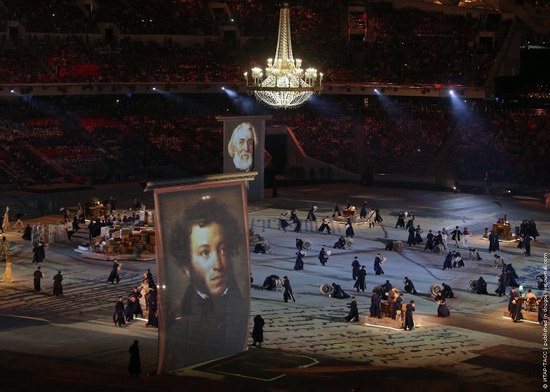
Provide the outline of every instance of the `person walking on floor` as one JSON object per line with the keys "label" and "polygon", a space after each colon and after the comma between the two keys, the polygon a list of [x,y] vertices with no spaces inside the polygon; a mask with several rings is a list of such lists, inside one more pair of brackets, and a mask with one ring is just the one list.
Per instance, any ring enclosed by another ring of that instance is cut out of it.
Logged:
{"label": "person walking on floor", "polygon": [[261,315],[256,315],[253,320],[254,324],[253,328],[252,335],[253,342],[251,346],[257,346],[260,348],[263,341],[263,328],[265,323],[263,317],[262,319]]}
{"label": "person walking on floor", "polygon": [[405,319],[404,322],[404,329],[405,331],[414,329],[414,324],[413,313],[415,310],[415,301],[411,300],[409,304],[406,305]]}
{"label": "person walking on floor", "polygon": [[35,292],[39,293],[41,290],[41,279],[44,278],[44,275],[42,271],[40,266],[38,266],[36,271],[33,274],[34,288]]}
{"label": "person walking on floor", "polygon": [[116,281],[117,285],[120,281],[120,278],[118,272],[121,267],[121,266],[118,261],[118,260],[115,259],[113,263],[113,265],[110,274],[108,278],[108,282],[111,282],[109,283],[114,284]]}
{"label": "person walking on floor", "polygon": [[382,257],[379,252],[377,254],[374,261],[374,267],[375,275],[382,275],[385,273],[384,272],[381,266],[384,262],[385,261],[385,257]]}
{"label": "person walking on floor", "polygon": [[365,281],[367,273],[365,266],[361,266],[361,267],[357,274],[357,279],[353,287],[357,289],[357,292],[361,291],[364,292],[366,287]]}
{"label": "person walking on floor", "polygon": [[460,230],[458,225],[457,227],[456,225],[455,230],[454,229],[451,233],[451,239],[455,242],[455,246],[456,248],[460,248],[459,243],[463,234]]}
{"label": "person walking on floor", "polygon": [[130,358],[128,368],[129,373],[131,377],[138,377],[141,372],[141,366],[139,348],[139,341],[134,339],[134,343],[130,346],[129,350]]}
{"label": "person walking on floor", "polygon": [[358,273],[360,269],[360,264],[356,255],[351,265],[352,267],[352,279],[355,281],[357,279]]}
{"label": "person walking on floor", "polygon": [[349,309],[350,309],[348,314],[345,318],[346,323],[347,322],[351,322],[349,321],[355,322],[359,321],[359,316],[357,304],[356,300],[354,296],[351,296],[351,301],[348,305]]}
{"label": "person walking on floor", "polygon": [[353,238],[355,234],[354,231],[352,224],[351,218],[348,218],[345,226],[346,230],[345,231],[346,237],[349,237]]}
{"label": "person walking on floor", "polygon": [[54,284],[53,285],[53,295],[56,296],[63,295],[63,285],[62,287],[63,276],[61,275],[61,271],[57,271],[59,272],[53,277]]}
{"label": "person walking on floor", "polygon": [[44,261],[45,257],[45,246],[43,241],[39,239],[39,241],[33,248],[33,263],[35,263],[38,265]]}
{"label": "person walking on floor", "polygon": [[124,297],[120,296],[117,301],[115,306],[115,310],[113,316],[114,326],[119,325],[117,326],[122,327],[122,325],[126,324],[125,320],[124,311],[124,305],[123,298]]}
{"label": "person walking on floor", "polygon": [[293,295],[292,288],[290,284],[290,282],[287,276],[284,276],[283,279],[283,287],[284,289],[283,298],[285,302],[288,302],[289,299],[292,299],[294,303],[295,301],[295,299]]}

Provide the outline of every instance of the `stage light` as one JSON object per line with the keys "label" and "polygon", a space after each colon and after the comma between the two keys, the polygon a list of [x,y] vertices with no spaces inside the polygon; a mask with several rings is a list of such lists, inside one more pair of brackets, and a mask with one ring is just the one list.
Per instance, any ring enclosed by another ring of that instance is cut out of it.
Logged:
{"label": "stage light", "polygon": [[16,90],[12,89],[11,88],[10,93],[15,93],[15,91]]}
{"label": "stage light", "polygon": [[453,186],[453,190],[455,190],[456,192],[457,188],[456,186],[455,186]]}
{"label": "stage light", "polygon": [[455,94],[454,90],[449,90],[449,94],[452,96],[456,95]]}
{"label": "stage light", "polygon": [[375,88],[374,91],[376,94],[380,94],[379,90]]}
{"label": "stage light", "polygon": [[153,91],[157,91],[156,87],[153,87],[152,89]]}
{"label": "stage light", "polygon": [[220,88],[225,91],[225,87],[223,86]]}

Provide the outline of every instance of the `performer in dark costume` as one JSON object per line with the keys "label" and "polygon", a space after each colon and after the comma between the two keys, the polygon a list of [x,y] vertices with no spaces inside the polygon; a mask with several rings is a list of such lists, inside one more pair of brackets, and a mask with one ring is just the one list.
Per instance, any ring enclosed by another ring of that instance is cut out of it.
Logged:
{"label": "performer in dark costume", "polygon": [[415,295],[417,294],[417,292],[412,281],[407,277],[405,277],[404,280],[404,291],[408,293],[411,293]]}
{"label": "performer in dark costume", "polygon": [[381,318],[381,303],[380,296],[377,292],[373,290],[371,297],[370,314],[371,317],[374,317]]}
{"label": "performer in dark costume", "polygon": [[405,319],[404,324],[404,329],[405,331],[414,329],[414,324],[413,313],[415,310],[415,301],[411,300],[409,304],[406,305]]}
{"label": "performer in dark costume", "polygon": [[346,237],[350,237],[353,238],[355,233],[352,225],[351,218],[348,218],[345,226],[346,228],[346,232],[345,230]]}
{"label": "performer in dark costume", "polygon": [[351,297],[351,301],[349,305],[350,310],[348,314],[345,318],[346,322],[348,322],[352,321],[356,322],[359,320],[359,316],[357,304],[355,298],[356,297]]}
{"label": "performer in dark costume", "polygon": [[324,244],[320,251],[318,256],[320,263],[324,266],[328,260],[329,258],[327,253],[325,250],[325,246]]}
{"label": "performer in dark costume", "polygon": [[126,324],[124,314],[124,305],[122,295],[117,301],[115,306],[115,310],[113,316],[114,326],[118,325],[120,328],[124,324]]}
{"label": "performer in dark costume", "polygon": [[480,277],[477,281],[476,286],[476,290],[477,294],[488,294],[487,289],[487,284],[483,277]]}
{"label": "performer in dark costume", "polygon": [[415,245],[416,243],[415,236],[416,238],[416,232],[415,228],[411,226],[410,228],[409,226],[408,233],[409,233],[407,243],[410,246]]}
{"label": "performer in dark costume", "polygon": [[375,210],[375,215],[374,222],[379,223],[383,222],[383,220],[380,214],[380,211],[377,207]]}
{"label": "performer in dark costume", "polygon": [[360,218],[362,219],[366,219],[367,215],[366,204],[368,203],[364,202],[363,203],[360,212]]}
{"label": "performer in dark costume", "polygon": [[438,303],[437,316],[440,317],[446,317],[450,316],[450,312],[447,306],[444,298],[440,299],[441,300],[435,301]]}
{"label": "performer in dark costume", "polygon": [[530,256],[531,248],[531,240],[534,238],[529,235],[525,235],[523,238],[524,251],[524,255],[526,256]]}
{"label": "performer in dark costume", "polygon": [[267,254],[266,241],[261,241],[255,244],[253,252],[256,254]]}
{"label": "performer in dark costume", "polygon": [[139,315],[143,318],[143,312],[139,300],[142,296],[138,289],[138,287],[134,287],[132,292],[128,295],[135,297],[135,301],[132,301],[133,309],[133,313],[134,317],[138,317],[136,316]]}
{"label": "performer in dark costume", "polygon": [[519,277],[516,272],[512,265],[513,264],[505,264],[504,262],[503,268],[503,272],[505,272],[507,276],[507,280],[506,284],[511,287],[519,287],[519,285],[516,280],[516,279],[520,278]]}
{"label": "performer in dark costume", "polygon": [[512,313],[512,308],[514,299],[519,296],[519,295],[514,287],[512,289],[509,294],[508,312],[509,312],[511,316]]}
{"label": "performer in dark costume", "polygon": [[441,245],[445,245],[443,243],[443,239],[441,231],[438,231],[438,233],[434,238],[432,250],[433,250],[434,247],[441,244]]}
{"label": "performer in dark costume", "polygon": [[499,243],[499,238],[498,233],[493,233],[492,231],[489,235],[489,253],[494,252],[496,252],[500,250]]}
{"label": "performer in dark costume", "polygon": [[453,251],[454,259],[453,264],[453,268],[456,268],[465,267],[463,259],[460,254],[459,252]]}
{"label": "performer in dark costume", "polygon": [[127,321],[130,322],[134,317],[134,303],[136,299],[133,295],[129,295],[131,296],[128,296],[126,306],[124,310],[124,314]]}
{"label": "performer in dark costume", "polygon": [[451,233],[451,239],[455,241],[455,247],[460,248],[459,243],[461,240],[462,233],[459,229],[459,226],[456,226],[454,230]]}
{"label": "performer in dark costume", "polygon": [[32,228],[29,223],[27,225],[24,230],[22,237],[23,240],[30,241],[32,236]]}
{"label": "performer in dark costume", "polygon": [[296,247],[299,251],[303,250],[303,247],[304,243],[302,239],[298,238],[296,240]]}
{"label": "performer in dark costume", "polygon": [[434,247],[433,241],[434,239],[434,235],[432,234],[432,230],[429,230],[428,234],[426,236],[426,244],[424,250],[426,250],[433,251]]}
{"label": "performer in dark costume", "polygon": [[117,260],[114,260],[114,261],[110,274],[108,278],[108,282],[112,283],[113,285],[116,281],[117,285],[120,281],[120,278],[118,272],[120,265]]}
{"label": "performer in dark costume", "polygon": [[34,253],[33,259],[33,263],[39,264],[40,263],[44,261],[45,257],[45,247],[44,242],[40,240],[33,248],[33,255]]}
{"label": "performer in dark costume", "polygon": [[44,275],[42,271],[40,266],[37,266],[37,270],[33,272],[34,289],[37,293],[41,291],[41,279],[44,278]]}
{"label": "performer in dark costume", "polygon": [[507,274],[504,272],[503,271],[500,275],[498,280],[499,284],[499,285],[495,291],[499,296],[500,297],[505,294],[506,288],[507,278]]}
{"label": "performer in dark costume", "polygon": [[303,259],[304,253],[303,251],[297,251],[296,254],[296,259],[295,263],[294,270],[299,271],[297,270],[302,270],[304,265]]}
{"label": "performer in dark costume", "polygon": [[512,302],[511,309],[512,318],[513,322],[517,322],[523,319],[522,308],[522,304],[523,300],[518,293],[514,298]]}
{"label": "performer in dark costume", "polygon": [[360,264],[356,255],[351,265],[352,267],[352,279],[355,280],[357,279],[358,273],[360,269]]}
{"label": "performer in dark costume", "polygon": [[63,295],[63,285],[62,287],[63,276],[61,275],[61,271],[57,271],[59,272],[53,277],[54,284],[53,285],[53,295],[56,296]]}
{"label": "performer in dark costume", "polygon": [[421,234],[423,231],[420,226],[421,225],[417,225],[417,228],[415,230],[415,243],[419,244],[423,242],[423,240],[421,236]]}
{"label": "performer in dark costume", "polygon": [[147,269],[147,271],[145,277],[148,283],[149,287],[155,287],[156,285],[154,280],[153,275],[150,270],[151,269]]}
{"label": "performer in dark costume", "polygon": [[364,292],[366,287],[365,280],[367,273],[365,266],[361,266],[360,270],[359,270],[357,275],[357,279],[354,285],[354,288],[356,288],[358,293],[361,289],[361,291]]}
{"label": "performer in dark costume", "polygon": [[332,298],[341,299],[345,299],[350,298],[350,295],[345,292],[341,287],[341,286],[335,283],[332,283],[333,292],[332,292],[331,296]]}
{"label": "performer in dark costume", "polygon": [[292,289],[290,283],[290,282],[287,276],[284,276],[283,279],[283,285],[284,289],[283,298],[285,302],[288,302],[288,299],[292,299],[295,303],[295,298],[294,298]]}
{"label": "performer in dark costume", "polygon": [[145,327],[151,327],[158,328],[158,323],[157,310],[158,308],[157,293],[153,285],[149,290],[147,297],[148,313],[148,320]]}
{"label": "performer in dark costume", "polygon": [[393,287],[389,280],[386,280],[386,282],[380,286],[382,290],[381,294],[380,292],[381,298],[383,300],[387,300],[389,292],[391,291]]}
{"label": "performer in dark costume", "polygon": [[301,223],[297,215],[297,211],[296,210],[292,210],[291,212],[290,221],[294,223],[295,225],[294,232],[300,232],[301,230]]}
{"label": "performer in dark costume", "polygon": [[334,245],[333,248],[338,249],[344,249],[346,244],[346,241],[344,237],[342,235]]}
{"label": "performer in dark costume", "polygon": [[329,225],[330,221],[328,218],[329,217],[327,217],[322,220],[322,224],[320,226],[318,230],[320,232],[324,232],[325,228],[326,229],[328,234],[331,234],[331,230]]}
{"label": "performer in dark costume", "polygon": [[281,229],[285,232],[286,232],[286,228],[290,225],[287,220],[286,215],[286,213],[281,213],[281,214],[279,217],[279,229]]}
{"label": "performer in dark costume", "polygon": [[274,289],[275,291],[277,287],[276,284],[276,280],[280,279],[278,275],[268,275],[270,276],[266,277],[263,283],[263,289],[273,291]]}
{"label": "performer in dark costume", "polygon": [[405,226],[404,217],[405,217],[404,212],[399,212],[397,221],[395,227],[396,228],[403,228],[404,230]]}
{"label": "performer in dark costume", "polygon": [[374,267],[375,275],[383,275],[384,273],[384,272],[381,266],[383,260],[382,256],[378,253],[374,261]]}
{"label": "performer in dark costume", "polygon": [[253,342],[251,346],[256,346],[256,345],[261,348],[261,345],[263,341],[263,328],[265,324],[265,322],[261,315],[257,315],[253,318],[254,324],[253,328],[252,335]]}
{"label": "performer in dark costume", "polygon": [[316,219],[315,212],[317,208],[316,206],[312,206],[308,212],[308,214],[305,220],[316,221]]}
{"label": "performer in dark costume", "polygon": [[452,263],[453,255],[451,252],[448,252],[448,253],[446,256],[443,267],[443,270],[448,269],[446,268],[452,269],[453,267]]}
{"label": "performer in dark costume", "polygon": [[411,228],[411,227],[414,228],[414,220],[415,220],[414,216],[411,211],[411,213],[409,213],[408,219],[406,223],[405,229],[407,230]]}
{"label": "performer in dark costume", "polygon": [[129,373],[131,377],[138,377],[141,372],[141,368],[139,348],[139,341],[134,339],[134,343],[130,346],[129,350],[130,358],[128,368]]}
{"label": "performer in dark costume", "polygon": [[445,283],[442,283],[442,293],[444,298],[454,298],[454,293],[451,287]]}

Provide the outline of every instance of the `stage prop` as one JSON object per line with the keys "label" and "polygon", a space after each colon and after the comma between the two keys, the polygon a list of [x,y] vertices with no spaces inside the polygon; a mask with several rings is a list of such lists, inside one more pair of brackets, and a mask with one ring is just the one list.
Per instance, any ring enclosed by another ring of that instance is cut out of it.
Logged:
{"label": "stage prop", "polygon": [[236,173],[257,172],[256,178],[248,183],[248,200],[262,200],[264,196],[264,161],[265,139],[265,121],[271,119],[271,116],[226,117],[219,116],[217,121],[223,121],[223,132],[224,136],[223,149],[224,153],[223,166],[224,173]]}
{"label": "stage prop", "polygon": [[163,373],[246,351],[250,305],[250,276],[248,223],[245,181],[253,178],[253,173],[209,176],[184,180],[178,184],[166,182],[148,184],[148,190],[154,189],[157,237],[157,254],[159,309],[159,349],[158,372]]}

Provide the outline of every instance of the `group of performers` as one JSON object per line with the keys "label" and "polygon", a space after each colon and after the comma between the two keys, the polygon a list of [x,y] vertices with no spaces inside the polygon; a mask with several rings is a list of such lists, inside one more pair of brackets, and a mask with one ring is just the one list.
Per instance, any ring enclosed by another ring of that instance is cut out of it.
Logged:
{"label": "group of performers", "polygon": [[[388,280],[384,285],[377,286],[372,292],[371,303],[371,316],[381,317],[381,303],[386,300],[388,305],[384,305],[384,309],[389,308],[389,316],[395,318],[396,312],[401,309],[403,293],[399,294],[399,290],[392,287]],[[451,238],[455,243],[456,248],[468,245],[467,240],[471,234],[466,226],[461,230],[458,226],[453,230],[443,229],[436,234],[429,229],[426,237],[425,250],[439,253],[448,247],[447,238]],[[420,225],[414,225],[415,219],[413,213],[400,212],[395,227],[408,230],[408,244],[411,246],[425,242],[422,236],[423,231]],[[505,295],[507,287],[518,287],[517,281],[518,277],[512,265],[504,263],[497,253],[494,258],[499,259],[502,264],[502,272],[499,276],[499,284],[495,292],[500,296]],[[345,249],[347,245],[346,237],[352,237],[355,235],[351,216],[354,212],[354,207],[348,204],[343,210],[344,214],[341,214],[337,204],[334,208],[333,218],[337,218],[343,215],[346,220],[346,236],[340,236],[334,245],[335,249]],[[439,292],[434,291],[435,301],[438,305],[437,312],[438,317],[447,317],[451,314],[446,304],[447,298],[454,298],[453,289],[448,285],[443,283]],[[352,264],[352,276],[355,282],[353,287],[359,292],[365,292],[367,269],[355,258]],[[457,250],[446,253],[443,269],[454,269],[465,267],[465,261]],[[478,279],[470,281],[470,288],[472,292],[482,295],[488,295],[487,283],[481,275]],[[297,239],[297,249],[294,270],[303,270],[305,253],[302,240]],[[499,235],[497,231],[486,234],[489,241],[489,252],[499,252]],[[332,298],[346,299],[350,296],[337,283],[332,283]],[[375,275],[384,275],[382,266],[386,259],[378,253],[374,261],[374,269]],[[368,219],[369,215],[374,223],[379,215],[375,209],[368,213],[364,202],[360,214],[360,218]],[[324,244],[318,254],[319,263],[324,266],[328,262],[330,253]],[[327,215],[322,221],[317,232],[331,234],[330,219]],[[410,278],[404,277],[404,292],[412,294],[418,294]],[[482,261],[480,254],[476,248],[469,248],[468,261]],[[534,236],[534,225],[527,220],[522,225],[522,232],[529,233]],[[307,220],[316,221],[316,206],[312,206],[308,212]],[[287,217],[288,213],[282,213],[281,218],[281,226],[284,231],[289,225]],[[294,222],[298,219],[295,209],[290,213],[290,221]],[[545,282],[537,277],[539,290],[545,288]],[[511,306],[522,300],[520,299],[512,303]],[[528,248],[528,241],[522,245]],[[382,221],[380,216],[378,222]],[[520,238],[525,241],[524,236]]]}

